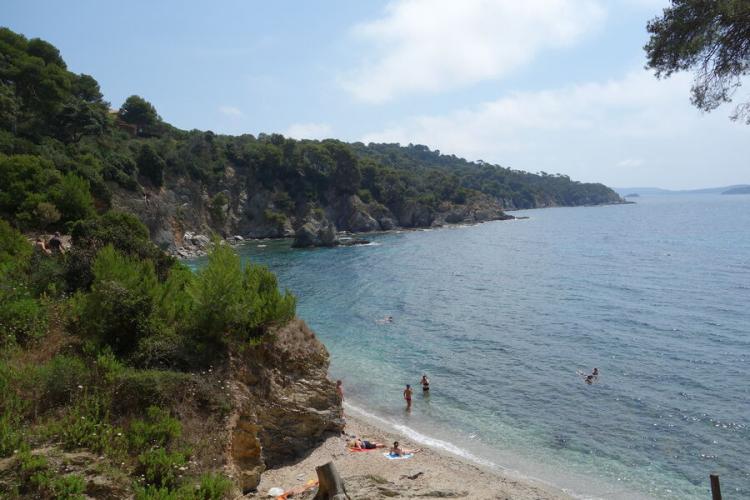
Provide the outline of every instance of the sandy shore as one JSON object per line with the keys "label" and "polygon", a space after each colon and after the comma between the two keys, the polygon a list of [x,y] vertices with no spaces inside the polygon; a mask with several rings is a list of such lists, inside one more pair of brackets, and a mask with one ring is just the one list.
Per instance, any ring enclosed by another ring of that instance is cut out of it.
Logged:
{"label": "sandy shore", "polygon": [[[316,479],[315,467],[333,461],[345,483],[349,496],[353,499],[419,498],[447,498],[539,500],[543,499],[558,500],[571,498],[562,492],[524,478],[518,478],[495,471],[486,470],[452,455],[427,448],[405,460],[390,460],[383,456],[383,449],[364,452],[349,452],[346,447],[346,436],[329,438],[309,455],[297,463],[277,469],[269,470],[264,473],[255,498],[270,498],[266,495],[271,487],[278,487],[288,490],[301,486],[310,480]],[[403,437],[380,429],[358,418],[347,415],[346,432],[375,442],[388,443],[398,440],[403,448],[413,449],[420,446]],[[305,493],[295,495],[288,498],[312,499],[315,488]]]}

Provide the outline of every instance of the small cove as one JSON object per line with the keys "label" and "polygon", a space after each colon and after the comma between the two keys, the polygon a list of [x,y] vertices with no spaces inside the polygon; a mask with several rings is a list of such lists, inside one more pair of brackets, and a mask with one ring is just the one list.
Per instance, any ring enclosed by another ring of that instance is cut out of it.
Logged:
{"label": "small cove", "polygon": [[[641,197],[636,205],[547,209],[516,213],[530,219],[433,230],[372,235],[373,245],[332,249],[292,250],[286,241],[249,242],[239,248],[243,257],[268,265],[299,298],[298,312],[325,342],[332,356],[331,376],[343,379],[349,403],[400,431],[452,446],[485,462],[544,480],[587,498],[706,498],[709,472],[721,473],[724,495],[737,498],[750,494],[750,476],[745,463],[750,451],[750,406],[747,382],[750,359],[750,288],[750,197],[702,196]],[[428,398],[417,392],[412,413],[404,413],[401,392],[406,382],[416,386],[422,373],[430,375],[433,389]],[[603,374],[597,384],[587,387],[575,372],[598,366]],[[376,322],[387,314],[394,317],[393,324]]]}

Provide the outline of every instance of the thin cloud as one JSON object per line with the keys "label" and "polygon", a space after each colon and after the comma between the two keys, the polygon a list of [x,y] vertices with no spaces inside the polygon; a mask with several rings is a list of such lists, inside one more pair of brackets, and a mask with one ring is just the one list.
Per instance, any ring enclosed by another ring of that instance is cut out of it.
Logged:
{"label": "thin cloud", "polygon": [[620,161],[617,164],[618,167],[628,168],[631,167],[637,167],[642,166],[644,162],[645,161],[639,158],[628,158]]}
{"label": "thin cloud", "polygon": [[223,105],[219,107],[219,112],[226,116],[235,117],[235,118],[244,116],[244,114],[241,110],[237,108],[232,106]]}
{"label": "thin cloud", "polygon": [[456,110],[448,114],[416,116],[360,138],[364,142],[385,142],[418,143],[472,159],[480,159],[524,170],[566,173],[579,180],[601,181],[615,185],[629,185],[642,182],[676,186],[677,178],[687,186],[699,185],[708,168],[718,184],[737,182],[737,173],[743,170],[750,155],[750,142],[746,141],[746,125],[729,121],[720,110],[710,114],[701,114],[689,104],[690,75],[675,75],[668,80],[658,80],[644,70],[636,70],[619,79],[533,92],[519,92],[469,108]]}
{"label": "thin cloud", "polygon": [[594,0],[432,0],[396,0],[387,5],[385,15],[380,19],[355,26],[352,34],[366,44],[367,60],[340,80],[342,86],[358,99],[370,102],[383,102],[405,94],[448,90],[487,80],[499,79],[532,60],[543,49],[569,46],[600,25],[604,17],[604,9]]}

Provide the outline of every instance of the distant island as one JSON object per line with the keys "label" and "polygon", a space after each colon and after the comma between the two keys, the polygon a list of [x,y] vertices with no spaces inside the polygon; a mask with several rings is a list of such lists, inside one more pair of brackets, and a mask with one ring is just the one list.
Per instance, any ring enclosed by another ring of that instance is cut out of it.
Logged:
{"label": "distant island", "polygon": [[[627,197],[650,195],[670,195],[693,194],[745,194],[748,192],[743,190],[750,189],[750,185],[744,184],[733,185],[717,187],[680,190],[672,190],[655,187],[633,187],[613,188],[620,196]],[[734,190],[741,190],[735,193]]]}
{"label": "distant island", "polygon": [[722,192],[721,194],[726,195],[735,195],[750,194],[750,186],[742,186],[738,187],[734,187]]}

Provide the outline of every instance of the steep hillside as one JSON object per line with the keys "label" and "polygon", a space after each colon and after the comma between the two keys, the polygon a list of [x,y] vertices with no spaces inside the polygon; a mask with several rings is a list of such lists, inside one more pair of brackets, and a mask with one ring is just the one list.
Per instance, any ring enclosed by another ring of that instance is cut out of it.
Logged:
{"label": "steep hillside", "polygon": [[228,136],[200,130],[182,131],[163,121],[152,104],[138,96],[130,96],[117,111],[110,111],[94,78],[70,72],[56,47],[40,39],[30,40],[7,29],[0,29],[0,208],[0,214],[22,230],[69,229],[73,223],[112,208],[133,213],[146,224],[155,243],[173,251],[184,245],[185,233],[251,237],[290,237],[303,230],[298,245],[335,244],[328,235],[337,231],[367,232],[402,227],[423,227],[455,222],[505,219],[504,209],[622,202],[619,196],[604,185],[576,183],[565,176],[522,172],[480,162],[473,163],[420,146],[346,144],[336,140],[298,141],[275,134]]}

